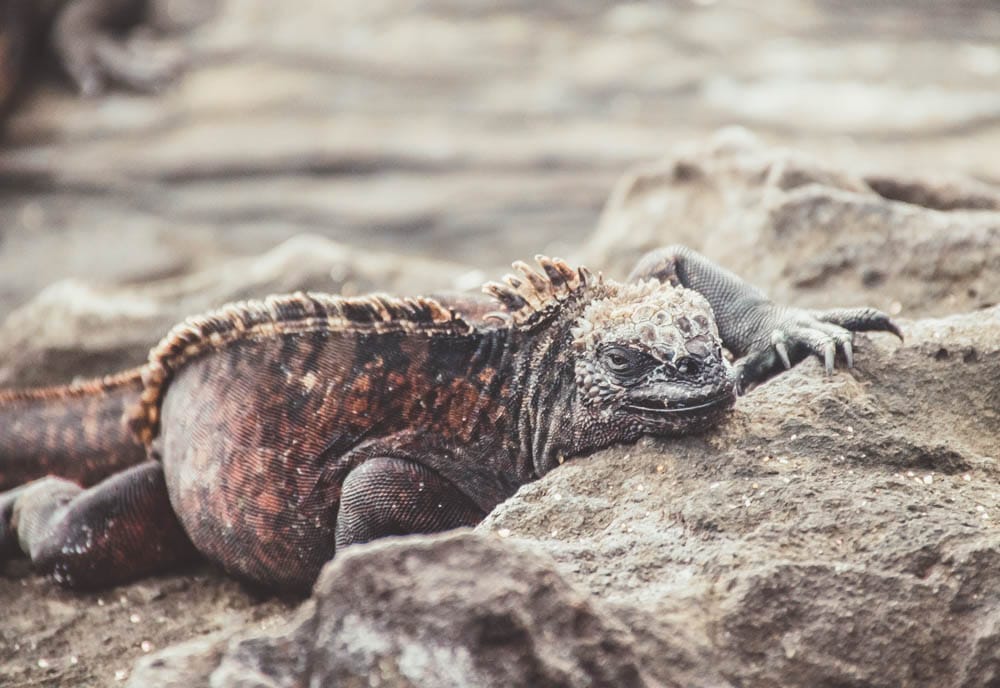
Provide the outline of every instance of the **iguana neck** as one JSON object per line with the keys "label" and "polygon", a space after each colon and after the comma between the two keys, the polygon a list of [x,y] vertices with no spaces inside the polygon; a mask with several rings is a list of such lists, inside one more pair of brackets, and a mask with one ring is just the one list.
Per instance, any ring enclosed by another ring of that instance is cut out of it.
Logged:
{"label": "iguana neck", "polygon": [[626,437],[627,430],[603,422],[580,403],[570,334],[571,319],[566,318],[529,332],[513,332],[511,343],[519,348],[514,375],[518,391],[516,402],[516,414],[522,462],[518,469],[531,471],[534,477],[540,477],[559,465],[567,458],[591,452],[616,442],[634,440],[638,437]]}

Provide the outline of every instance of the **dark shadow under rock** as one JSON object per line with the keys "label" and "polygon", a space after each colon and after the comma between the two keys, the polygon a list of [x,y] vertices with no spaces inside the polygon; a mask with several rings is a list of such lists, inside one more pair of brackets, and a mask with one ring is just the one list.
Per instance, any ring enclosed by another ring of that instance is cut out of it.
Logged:
{"label": "dark shadow under rock", "polygon": [[527,547],[466,532],[439,536],[388,540],[346,551],[325,568],[310,600],[289,627],[265,634],[254,632],[205,639],[167,650],[142,661],[131,676],[131,686],[302,686],[311,685],[409,687],[607,686],[624,688],[661,685],[645,677],[627,631],[585,595],[575,591],[554,569],[551,560]]}

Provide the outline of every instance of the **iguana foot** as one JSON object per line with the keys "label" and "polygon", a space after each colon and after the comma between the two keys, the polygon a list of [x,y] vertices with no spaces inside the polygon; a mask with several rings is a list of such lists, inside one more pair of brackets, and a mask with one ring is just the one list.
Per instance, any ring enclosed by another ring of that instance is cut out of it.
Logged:
{"label": "iguana foot", "polygon": [[17,531],[12,522],[14,507],[20,497],[33,483],[29,483],[15,489],[0,493],[0,564],[13,557],[20,551],[18,545]]}
{"label": "iguana foot", "polygon": [[838,351],[849,368],[853,366],[853,333],[861,331],[887,331],[902,339],[902,334],[897,325],[883,312],[870,308],[853,308],[816,311],[793,308],[774,307],[765,317],[769,322],[760,329],[768,335],[758,338],[747,355],[737,362],[737,389],[740,394],[800,362],[811,354],[823,361],[827,374],[833,374]]}
{"label": "iguana foot", "polygon": [[67,587],[86,589],[109,587],[166,569],[169,565],[192,559],[195,551],[170,506],[161,464],[148,462],[129,469],[87,489],[61,478],[46,477],[0,495],[0,552],[9,556],[18,546],[30,559],[35,568]]}

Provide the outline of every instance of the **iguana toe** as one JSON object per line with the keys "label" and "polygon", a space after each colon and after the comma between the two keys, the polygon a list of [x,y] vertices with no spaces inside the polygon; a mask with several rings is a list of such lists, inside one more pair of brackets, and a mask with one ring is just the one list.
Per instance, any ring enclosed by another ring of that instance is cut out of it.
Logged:
{"label": "iguana toe", "polygon": [[784,334],[783,332],[776,330],[772,335],[772,343],[783,364],[786,369],[790,369],[792,366],[789,355]]}
{"label": "iguana toe", "polygon": [[848,368],[854,368],[853,348],[852,341],[848,339],[842,343],[842,349]]}
{"label": "iguana toe", "polygon": [[852,308],[832,309],[819,312],[815,315],[820,321],[836,325],[853,332],[870,331],[883,331],[891,333],[903,341],[904,337],[898,325],[885,313],[877,309],[865,307]]}

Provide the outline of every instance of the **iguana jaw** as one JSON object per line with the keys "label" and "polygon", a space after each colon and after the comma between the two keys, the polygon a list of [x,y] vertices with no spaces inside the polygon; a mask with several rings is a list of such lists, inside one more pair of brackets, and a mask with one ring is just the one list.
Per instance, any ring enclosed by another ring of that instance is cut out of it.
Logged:
{"label": "iguana jaw", "polygon": [[692,390],[673,383],[661,383],[644,386],[629,393],[623,404],[623,411],[638,422],[647,434],[671,434],[696,431],[718,422],[733,405],[736,398],[731,372],[708,388]]}
{"label": "iguana jaw", "polygon": [[625,407],[630,411],[642,415],[656,416],[694,413],[716,407],[723,404],[732,405],[734,397],[727,394],[698,403],[688,400],[677,402],[659,399],[647,398],[632,399]]}

